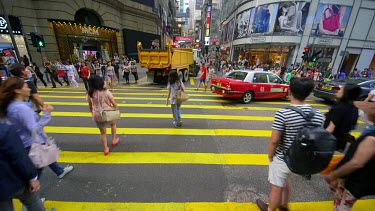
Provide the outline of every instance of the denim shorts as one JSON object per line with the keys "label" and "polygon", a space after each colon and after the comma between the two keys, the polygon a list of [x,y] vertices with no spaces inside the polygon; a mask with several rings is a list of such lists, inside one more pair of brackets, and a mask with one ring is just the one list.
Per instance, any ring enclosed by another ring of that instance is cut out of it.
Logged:
{"label": "denim shorts", "polygon": [[206,82],[206,78],[200,78],[200,82],[206,83],[204,82]]}

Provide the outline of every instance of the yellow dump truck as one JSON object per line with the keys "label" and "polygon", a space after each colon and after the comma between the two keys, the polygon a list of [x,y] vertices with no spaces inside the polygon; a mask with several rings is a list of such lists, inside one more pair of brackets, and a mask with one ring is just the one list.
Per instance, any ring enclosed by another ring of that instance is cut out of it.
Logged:
{"label": "yellow dump truck", "polygon": [[168,79],[168,75],[170,70],[176,70],[183,82],[189,81],[189,74],[196,76],[197,74],[197,69],[195,68],[193,56],[193,49],[172,48],[171,43],[167,43],[166,49],[142,49],[142,43],[138,41],[137,45],[139,62],[141,66],[148,69],[147,74],[147,82],[166,83]]}

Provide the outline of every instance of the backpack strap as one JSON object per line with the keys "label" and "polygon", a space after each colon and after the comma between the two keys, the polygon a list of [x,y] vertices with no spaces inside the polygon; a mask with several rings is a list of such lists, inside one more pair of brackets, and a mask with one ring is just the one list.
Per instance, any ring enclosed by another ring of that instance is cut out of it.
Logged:
{"label": "backpack strap", "polygon": [[314,117],[316,110],[315,108],[312,108],[310,112],[307,114],[302,111],[302,110],[295,106],[288,106],[285,108],[290,109],[298,113],[308,122]]}

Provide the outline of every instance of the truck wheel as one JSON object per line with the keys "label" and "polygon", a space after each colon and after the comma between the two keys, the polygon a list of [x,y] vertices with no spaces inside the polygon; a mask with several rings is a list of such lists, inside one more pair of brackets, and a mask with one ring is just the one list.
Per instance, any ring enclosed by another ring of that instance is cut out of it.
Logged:
{"label": "truck wheel", "polygon": [[183,74],[181,69],[179,72],[178,70],[178,76],[182,81],[183,79]]}
{"label": "truck wheel", "polygon": [[189,79],[189,75],[188,70],[184,70],[183,73],[183,82],[187,82]]}
{"label": "truck wheel", "polygon": [[251,102],[253,98],[253,93],[252,91],[248,91],[244,93],[241,100],[242,100],[243,103],[247,104]]}

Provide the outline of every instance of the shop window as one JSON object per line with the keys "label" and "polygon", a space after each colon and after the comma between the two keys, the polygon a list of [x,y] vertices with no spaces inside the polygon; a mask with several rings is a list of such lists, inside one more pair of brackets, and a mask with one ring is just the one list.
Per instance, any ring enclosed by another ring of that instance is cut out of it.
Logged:
{"label": "shop window", "polygon": [[103,24],[101,24],[102,22],[100,16],[95,12],[91,10],[85,9],[81,9],[77,11],[75,15],[75,22],[88,25],[96,26],[100,26]]}

